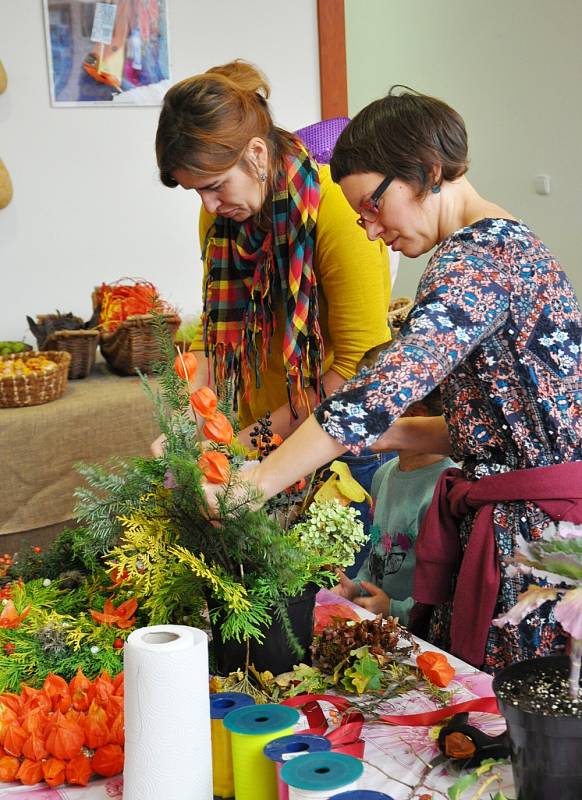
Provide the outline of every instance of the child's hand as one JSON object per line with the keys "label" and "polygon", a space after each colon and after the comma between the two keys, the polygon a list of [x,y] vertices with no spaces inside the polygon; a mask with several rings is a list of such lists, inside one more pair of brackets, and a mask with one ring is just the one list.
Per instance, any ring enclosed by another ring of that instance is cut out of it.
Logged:
{"label": "child's hand", "polygon": [[359,589],[355,582],[346,576],[344,572],[338,569],[336,573],[340,579],[340,581],[337,585],[333,587],[331,591],[349,600],[353,601],[359,594]]}
{"label": "child's hand", "polygon": [[369,597],[357,597],[353,598],[354,603],[375,614],[381,614],[385,617],[389,616],[390,608],[390,598],[382,589],[374,584],[365,581],[361,581],[361,588],[368,593]]}

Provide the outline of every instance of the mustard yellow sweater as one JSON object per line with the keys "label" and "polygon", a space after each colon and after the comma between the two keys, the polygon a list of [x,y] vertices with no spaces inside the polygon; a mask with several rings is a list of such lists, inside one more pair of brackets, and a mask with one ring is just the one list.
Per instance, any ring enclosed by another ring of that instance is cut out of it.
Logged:
{"label": "mustard yellow sweater", "polygon": [[[355,224],[356,216],[345,199],[339,186],[332,181],[329,166],[325,165],[319,167],[321,196],[316,229],[314,268],[318,284],[320,323],[325,348],[324,373],[331,369],[346,379],[354,375],[359,361],[367,350],[390,339],[387,318],[391,287],[387,247],[380,241],[370,242],[364,230]],[[269,410],[274,410],[287,403],[286,379],[282,356],[285,321],[284,309],[282,305],[277,311],[277,324],[271,341],[271,354],[266,369],[261,376],[262,385],[258,390],[252,384],[249,402],[240,399],[240,417],[242,428],[248,425]],[[202,209],[200,217],[200,239],[202,248],[214,217]],[[191,347],[193,351],[204,351],[202,329],[200,325]]]}

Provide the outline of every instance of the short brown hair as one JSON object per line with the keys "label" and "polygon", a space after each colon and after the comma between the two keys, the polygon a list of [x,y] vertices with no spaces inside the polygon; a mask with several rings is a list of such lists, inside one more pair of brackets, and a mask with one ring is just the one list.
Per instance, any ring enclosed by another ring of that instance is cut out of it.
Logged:
{"label": "short brown hair", "polygon": [[331,176],[336,183],[352,174],[374,172],[393,178],[397,178],[416,187],[419,196],[425,195],[434,183],[434,167],[441,167],[441,180],[453,180],[462,176],[468,170],[468,149],[466,128],[460,115],[443,101],[417,92],[406,86],[392,86],[386,96],[371,103],[359,112],[343,131],[336,144],[331,161]]}
{"label": "short brown hair", "polygon": [[270,88],[266,78],[255,66],[241,60],[211,68],[207,72],[187,78],[171,87],[165,95],[158,123],[155,147],[161,182],[170,187],[178,186],[173,174],[178,170],[184,169],[196,176],[214,176],[225,172],[240,162],[245,166],[243,156],[249,141],[256,136],[265,140],[269,151],[269,184],[273,183],[282,156],[291,150],[294,141],[291,134],[274,126],[267,102],[270,94]]}

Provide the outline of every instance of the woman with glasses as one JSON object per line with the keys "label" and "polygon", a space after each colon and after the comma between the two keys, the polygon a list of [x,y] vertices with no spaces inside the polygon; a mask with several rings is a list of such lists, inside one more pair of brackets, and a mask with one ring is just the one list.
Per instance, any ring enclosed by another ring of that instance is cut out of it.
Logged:
{"label": "woman with glasses", "polygon": [[[192,389],[207,383],[211,374],[217,382],[233,379],[237,389],[242,442],[251,448],[253,423],[270,411],[270,429],[284,439],[322,398],[333,393],[356,373],[356,365],[366,351],[390,338],[387,320],[390,291],[390,279],[387,248],[381,239],[371,242],[355,224],[356,216],[337,185],[332,182],[328,165],[319,165],[296,136],[274,125],[268,106],[269,87],[264,76],[248,63],[236,61],[179,82],[166,93],[158,125],[155,147],[161,180],[166,186],[195,191],[201,197],[200,236],[204,265],[203,320],[192,346],[200,365]],[[163,448],[162,439],[152,446],[156,455]],[[371,454],[376,465],[379,455]]]}
{"label": "woman with glasses", "polygon": [[[371,240],[379,240],[412,258],[436,248],[420,281],[413,308],[394,343],[371,368],[363,371],[318,406],[314,413],[279,449],[244,476],[269,497],[347,449],[356,454],[368,446],[449,454],[464,467],[443,472],[418,542],[414,597],[422,610],[431,610],[429,639],[478,667],[495,670],[511,662],[565,648],[565,638],[548,601],[535,610],[515,629],[493,627],[491,619],[507,611],[534,578],[511,575],[502,559],[513,552],[518,539],[539,539],[547,527],[559,518],[582,523],[582,385],[580,363],[582,317],[572,286],[554,257],[530,229],[508,211],[480,196],[467,178],[468,154],[465,127],[460,115],[442,101],[395,86],[388,95],[364,108],[340,135],[331,163],[332,174]],[[401,418],[407,408],[440,384],[445,418]]]}

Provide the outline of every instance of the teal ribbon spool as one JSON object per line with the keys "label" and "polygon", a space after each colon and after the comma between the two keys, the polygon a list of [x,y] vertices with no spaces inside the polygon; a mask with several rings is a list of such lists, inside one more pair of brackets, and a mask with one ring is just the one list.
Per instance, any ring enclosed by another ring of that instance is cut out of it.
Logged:
{"label": "teal ribbon spool", "polygon": [[361,778],[363,771],[363,766],[360,760],[352,756],[331,752],[323,752],[321,753],[311,753],[292,760],[283,765],[280,772],[282,780],[291,787],[308,792],[337,792],[343,788],[350,787]]}
{"label": "teal ribbon spool", "polygon": [[240,708],[230,712],[224,719],[224,726],[233,733],[252,736],[259,736],[273,734],[292,727],[299,721],[300,715],[296,709],[276,704],[263,704]]}
{"label": "teal ribbon spool", "polygon": [[384,793],[371,790],[353,790],[334,795],[328,799],[331,800],[393,800],[393,798]]}

